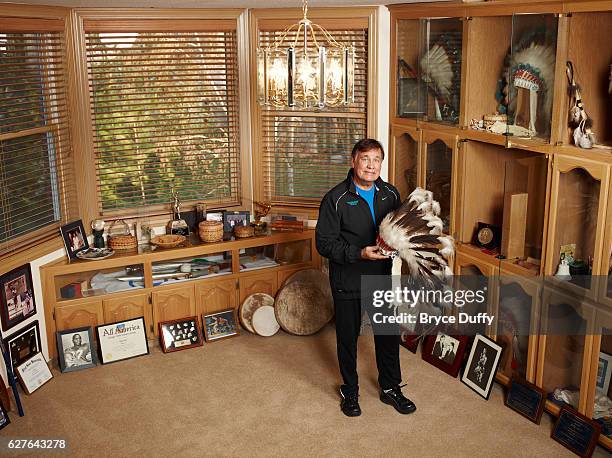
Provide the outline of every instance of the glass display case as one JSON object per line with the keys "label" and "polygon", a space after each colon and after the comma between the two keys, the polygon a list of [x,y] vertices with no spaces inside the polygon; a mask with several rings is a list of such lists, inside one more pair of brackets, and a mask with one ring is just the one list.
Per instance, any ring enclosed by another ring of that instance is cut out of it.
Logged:
{"label": "glass display case", "polygon": [[228,275],[232,273],[232,251],[225,251],[223,252],[213,253],[200,256],[165,260],[152,263],[152,279],[154,287],[168,284],[188,281],[206,279],[221,275]]}
{"label": "glass display case", "polygon": [[310,240],[298,240],[296,241],[286,242],[275,244],[263,245],[244,249],[239,258],[240,266],[240,272],[245,272],[273,267],[290,265],[310,262],[312,260],[311,245]]}
{"label": "glass display case", "polygon": [[591,361],[591,377],[589,385],[586,416],[594,419],[601,427],[602,442],[609,448],[612,444],[612,333],[612,312],[608,310],[597,310],[595,320],[595,331],[593,339],[593,349]]}
{"label": "glass display case", "polygon": [[419,178],[420,161],[419,146],[420,132],[415,129],[407,128],[398,129],[394,128],[392,132],[392,148],[393,152],[391,165],[392,169],[391,175],[393,179],[393,183],[399,192],[402,202],[420,183]]}
{"label": "glass display case", "polygon": [[421,44],[422,36],[421,31],[424,20],[414,19],[400,19],[396,21],[396,51],[397,55],[396,86],[396,116],[404,118],[422,118],[425,114],[425,101],[419,80],[420,62],[422,43]]}
{"label": "glass display case", "polygon": [[455,149],[454,146],[456,140],[453,138],[445,141],[438,138],[434,139],[436,136],[428,133],[424,138],[425,170],[425,188],[433,193],[434,199],[439,202],[441,210],[440,217],[443,222],[443,231],[448,234],[452,234],[451,214],[454,209],[453,200],[453,158]]}

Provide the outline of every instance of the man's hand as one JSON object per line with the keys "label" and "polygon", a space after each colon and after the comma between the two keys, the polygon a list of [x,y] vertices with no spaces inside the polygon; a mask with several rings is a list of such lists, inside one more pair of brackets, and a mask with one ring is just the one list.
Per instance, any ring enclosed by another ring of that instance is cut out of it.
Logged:
{"label": "man's hand", "polygon": [[388,256],[387,256],[380,254],[378,246],[368,246],[361,249],[361,256],[363,259],[372,260],[381,260],[388,259]]}

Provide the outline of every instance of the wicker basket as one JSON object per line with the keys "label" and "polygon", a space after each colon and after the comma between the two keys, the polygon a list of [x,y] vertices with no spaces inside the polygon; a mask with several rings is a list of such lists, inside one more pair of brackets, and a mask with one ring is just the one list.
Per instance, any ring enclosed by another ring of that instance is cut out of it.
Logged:
{"label": "wicker basket", "polygon": [[205,242],[217,242],[223,240],[223,223],[218,221],[201,221],[198,226],[200,239]]}
{"label": "wicker basket", "polygon": [[234,229],[234,233],[236,238],[246,238],[254,236],[254,228],[250,226],[235,226]]}
{"label": "wicker basket", "polygon": [[[128,226],[125,221],[121,220],[115,220],[109,227],[108,245],[111,249],[116,250],[128,250],[136,248],[138,246],[138,242],[137,237],[131,234]],[[124,225],[124,230],[122,234],[112,234],[112,230],[114,225],[119,221]]]}
{"label": "wicker basket", "polygon": [[161,248],[172,248],[176,247],[185,241],[186,237],[182,235],[175,234],[173,235],[163,235],[157,236],[151,239],[151,244],[155,245]]}

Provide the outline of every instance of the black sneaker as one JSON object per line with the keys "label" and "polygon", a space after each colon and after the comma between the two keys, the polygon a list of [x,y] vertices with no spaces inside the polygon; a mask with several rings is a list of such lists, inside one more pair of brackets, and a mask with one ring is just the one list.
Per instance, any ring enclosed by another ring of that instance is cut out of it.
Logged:
{"label": "black sneaker", "polygon": [[380,400],[385,403],[393,406],[399,413],[404,414],[410,414],[416,410],[415,404],[403,395],[401,389],[403,387],[407,385],[403,385],[401,386],[397,386],[391,389],[387,390],[381,390]]}
{"label": "black sneaker", "polygon": [[346,396],[340,391],[342,398],[340,406],[343,413],[347,416],[352,417],[356,417],[361,415],[361,410],[358,401],[358,394],[352,394]]}

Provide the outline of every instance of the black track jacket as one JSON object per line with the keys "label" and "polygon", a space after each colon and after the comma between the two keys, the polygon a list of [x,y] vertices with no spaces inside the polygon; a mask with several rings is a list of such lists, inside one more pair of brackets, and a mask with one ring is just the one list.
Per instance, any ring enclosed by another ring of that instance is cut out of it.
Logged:
{"label": "black track jacket", "polygon": [[334,299],[356,299],[360,298],[361,282],[361,275],[389,275],[391,271],[391,260],[372,261],[361,258],[361,251],[363,247],[375,245],[379,224],[388,213],[398,208],[401,204],[399,193],[395,187],[379,178],[375,182],[374,212],[376,217],[375,225],[367,202],[357,194],[353,178],[353,169],[351,168],[346,179],[328,192],[322,200],[316,230],[316,246],[320,255],[329,259],[330,282]]}

